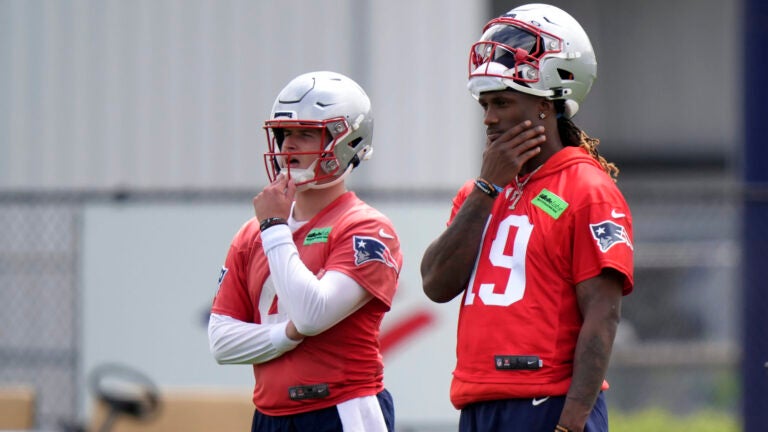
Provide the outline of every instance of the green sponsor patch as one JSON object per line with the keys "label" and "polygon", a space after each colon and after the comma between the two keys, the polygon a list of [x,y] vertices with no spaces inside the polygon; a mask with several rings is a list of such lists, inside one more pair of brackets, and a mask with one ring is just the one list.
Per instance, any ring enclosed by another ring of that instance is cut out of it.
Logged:
{"label": "green sponsor patch", "polygon": [[327,243],[329,235],[331,231],[331,227],[326,227],[324,228],[315,228],[310,231],[305,238],[304,245],[308,245],[316,243]]}
{"label": "green sponsor patch", "polygon": [[540,208],[555,219],[558,219],[568,206],[569,204],[555,194],[544,188],[532,202],[535,205]]}

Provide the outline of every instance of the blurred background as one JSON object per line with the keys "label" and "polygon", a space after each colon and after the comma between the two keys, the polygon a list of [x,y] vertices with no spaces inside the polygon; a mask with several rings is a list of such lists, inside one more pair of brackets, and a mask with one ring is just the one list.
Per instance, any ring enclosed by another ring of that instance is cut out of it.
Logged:
{"label": "blurred background", "polygon": [[[433,305],[422,294],[418,268],[424,248],[444,228],[455,189],[478,173],[484,140],[480,108],[466,90],[468,52],[485,22],[520,3],[494,0],[295,0],[290,2],[235,0],[0,0],[0,386],[27,386],[35,391],[34,428],[55,430],[64,421],[90,421],[93,401],[86,382],[92,369],[105,362],[120,362],[145,372],[163,391],[235,392],[247,399],[254,380],[248,366],[217,366],[207,349],[207,314],[230,239],[252,212],[250,198],[265,185],[263,123],[278,92],[291,78],[310,70],[334,70],[354,78],[372,98],[375,118],[374,156],[351,176],[350,185],[363,198],[389,215],[399,231],[405,254],[401,285],[383,331],[406,327],[409,333],[385,351],[385,381],[395,399],[399,431],[455,430],[458,415],[447,399],[454,358],[457,303]],[[623,317],[609,372],[608,403],[615,418],[659,409],[675,418],[707,414],[740,424],[741,296],[741,170],[743,150],[742,0],[550,1],[571,13],[589,33],[598,58],[598,79],[574,122],[602,142],[601,153],[622,168],[618,184],[633,210],[637,287],[623,303]]]}

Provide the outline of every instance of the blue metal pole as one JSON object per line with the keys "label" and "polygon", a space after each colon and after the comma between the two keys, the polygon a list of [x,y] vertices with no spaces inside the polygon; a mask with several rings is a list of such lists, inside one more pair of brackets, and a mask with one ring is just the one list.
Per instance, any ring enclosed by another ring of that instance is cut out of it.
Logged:
{"label": "blue metal pole", "polygon": [[744,32],[743,36],[744,62],[743,84],[744,108],[744,138],[743,171],[744,190],[742,239],[743,243],[743,278],[742,365],[742,409],[745,431],[766,430],[768,423],[768,350],[768,262],[768,99],[768,81],[765,76],[768,72],[768,2],[761,0],[744,0]]}

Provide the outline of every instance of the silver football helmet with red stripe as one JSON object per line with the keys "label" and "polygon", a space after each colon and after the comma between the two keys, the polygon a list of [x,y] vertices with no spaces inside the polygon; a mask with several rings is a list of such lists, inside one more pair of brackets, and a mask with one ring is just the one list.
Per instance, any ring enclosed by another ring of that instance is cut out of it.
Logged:
{"label": "silver football helmet with red stripe", "polygon": [[[268,176],[271,182],[282,172],[292,179],[300,189],[328,187],[339,182],[363,160],[370,158],[372,151],[373,118],[370,99],[362,88],[353,80],[339,73],[324,71],[302,74],[290,81],[277,97],[273,105],[270,119],[265,122],[264,128],[267,134],[268,150],[264,156]],[[291,168],[288,162],[293,154],[281,151],[286,128],[317,128],[323,132],[316,151],[301,154],[317,154],[317,159],[306,169]]]}
{"label": "silver football helmet with red stripe", "polygon": [[596,77],[597,65],[595,54],[588,36],[581,26],[571,15],[556,7],[544,4],[529,4],[515,8],[486,24],[481,39],[472,46],[469,61],[469,89],[476,99],[482,92],[510,89],[553,100],[565,100],[563,115],[569,118],[574,116],[588,93]]}

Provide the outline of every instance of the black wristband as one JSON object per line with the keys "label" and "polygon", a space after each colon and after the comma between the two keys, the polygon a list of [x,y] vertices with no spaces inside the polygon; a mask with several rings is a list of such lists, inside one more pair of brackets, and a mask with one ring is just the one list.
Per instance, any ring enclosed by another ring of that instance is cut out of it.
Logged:
{"label": "black wristband", "polygon": [[287,224],[287,220],[283,218],[279,217],[270,217],[265,219],[260,222],[260,229],[262,232],[271,227],[277,225],[283,224]]}
{"label": "black wristband", "polygon": [[496,198],[503,189],[500,187],[480,177],[475,180],[475,185],[477,189],[478,189],[492,198]]}

